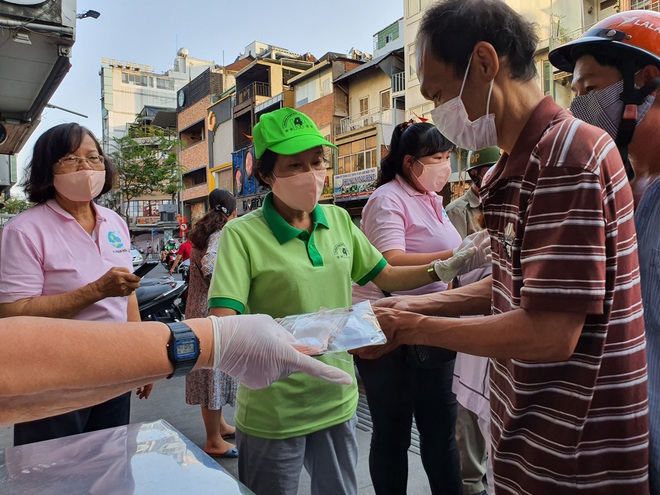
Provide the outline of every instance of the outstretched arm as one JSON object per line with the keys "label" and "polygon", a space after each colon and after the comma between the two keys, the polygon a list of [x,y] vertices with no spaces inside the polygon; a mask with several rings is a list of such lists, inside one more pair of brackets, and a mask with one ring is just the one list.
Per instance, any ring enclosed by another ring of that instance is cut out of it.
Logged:
{"label": "outstretched arm", "polygon": [[477,282],[452,290],[416,296],[399,296],[381,299],[373,303],[374,306],[387,307],[432,316],[488,315],[491,311],[492,278],[488,277]]}
{"label": "outstretched arm", "polygon": [[[173,371],[166,349],[171,333],[165,324],[154,322],[90,322],[30,317],[13,317],[0,320],[0,423],[9,424],[42,418],[97,404],[143,385],[166,377]],[[295,351],[287,338],[288,333],[266,315],[251,315],[217,319],[215,333],[212,318],[185,321],[199,338],[202,352],[195,368],[216,367],[227,372],[249,387],[260,388],[296,372],[303,372],[341,384],[351,383],[351,377],[342,371]]]}

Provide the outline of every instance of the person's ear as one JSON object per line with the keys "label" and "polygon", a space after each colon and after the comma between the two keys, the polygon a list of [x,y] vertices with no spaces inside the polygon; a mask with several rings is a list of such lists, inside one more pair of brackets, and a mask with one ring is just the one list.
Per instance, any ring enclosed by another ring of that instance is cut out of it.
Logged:
{"label": "person's ear", "polygon": [[270,187],[272,188],[272,184],[273,180],[271,176],[264,177],[259,171],[254,171],[254,174],[259,176],[258,177]]}
{"label": "person's ear", "polygon": [[486,82],[492,81],[498,73],[500,68],[500,61],[496,50],[490,43],[483,41],[479,41],[473,50],[471,66],[474,67],[473,72]]}
{"label": "person's ear", "polygon": [[404,169],[407,169],[411,170],[414,165],[416,160],[413,156],[408,154],[404,156],[402,164]]}
{"label": "person's ear", "polygon": [[651,65],[646,65],[641,71],[639,75],[641,79],[639,86],[642,87],[648,84],[653,84],[657,87],[651,93],[656,95],[660,94],[660,87],[658,86],[660,83],[660,70],[657,66]]}

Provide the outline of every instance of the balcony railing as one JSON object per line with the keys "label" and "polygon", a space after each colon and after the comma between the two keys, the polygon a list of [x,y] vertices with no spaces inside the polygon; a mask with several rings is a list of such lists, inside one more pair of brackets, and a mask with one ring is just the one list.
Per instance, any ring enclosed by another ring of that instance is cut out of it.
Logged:
{"label": "balcony railing", "polygon": [[656,12],[660,12],[660,0],[631,0],[630,8],[633,10],[638,9],[651,10]]}
{"label": "balcony railing", "polygon": [[405,91],[405,72],[401,71],[403,72],[396,73],[392,75],[392,93],[394,94]]}
{"label": "balcony railing", "polygon": [[354,130],[372,125],[377,123],[388,124],[393,124],[393,115],[391,109],[383,110],[379,107],[377,107],[364,114],[358,116],[346,117],[340,121],[340,134],[346,133]]}
{"label": "balcony railing", "polygon": [[258,82],[258,81],[251,84],[236,94],[236,104],[240,105],[245,102],[253,100],[257,96],[263,96],[267,97],[271,96],[270,91],[270,83]]}
{"label": "balcony railing", "polygon": [[571,31],[566,31],[562,29],[557,29],[557,25],[553,26],[553,31],[552,35],[550,39],[549,48],[551,50],[571,41],[575,40],[579,38],[596,23],[592,23]]}

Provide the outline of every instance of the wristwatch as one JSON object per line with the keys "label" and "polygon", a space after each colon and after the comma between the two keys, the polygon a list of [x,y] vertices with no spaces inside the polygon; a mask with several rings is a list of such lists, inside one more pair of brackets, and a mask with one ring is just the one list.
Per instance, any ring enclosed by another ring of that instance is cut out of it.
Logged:
{"label": "wristwatch", "polygon": [[435,263],[438,261],[434,261],[432,266],[427,269],[427,273],[428,273],[430,278],[435,282],[441,281],[438,275],[435,270]]}
{"label": "wristwatch", "polygon": [[170,361],[174,367],[173,372],[166,378],[169,379],[176,376],[184,376],[193,369],[198,359],[201,352],[199,344],[199,340],[189,326],[181,322],[166,323],[170,330],[171,334],[167,347],[167,354]]}

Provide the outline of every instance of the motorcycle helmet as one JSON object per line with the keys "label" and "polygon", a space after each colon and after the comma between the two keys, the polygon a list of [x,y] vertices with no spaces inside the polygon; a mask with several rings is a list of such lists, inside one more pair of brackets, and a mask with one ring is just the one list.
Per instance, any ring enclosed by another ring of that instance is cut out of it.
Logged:
{"label": "motorcycle helmet", "polygon": [[615,14],[599,22],[586,32],[578,39],[567,43],[549,52],[549,61],[558,69],[568,72],[573,72],[577,58],[591,51],[607,50],[608,54],[620,60],[623,66],[627,60],[631,62],[638,68],[651,64],[660,66],[660,13],[646,10],[631,10]]}

